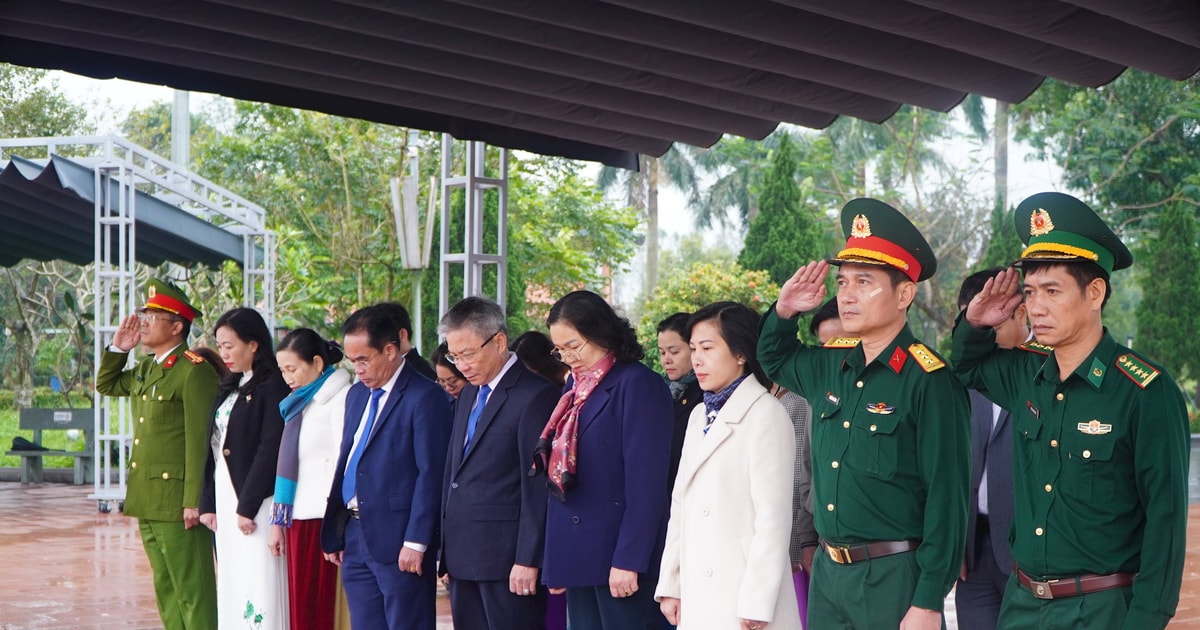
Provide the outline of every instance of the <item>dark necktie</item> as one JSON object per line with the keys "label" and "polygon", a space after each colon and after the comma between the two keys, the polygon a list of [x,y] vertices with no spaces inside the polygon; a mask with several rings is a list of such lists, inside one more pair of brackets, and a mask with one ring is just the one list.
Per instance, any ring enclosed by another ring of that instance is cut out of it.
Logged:
{"label": "dark necktie", "polygon": [[463,451],[465,455],[472,441],[477,425],[479,419],[490,395],[491,389],[489,385],[485,385],[480,388],[476,402],[470,413],[468,421],[466,438]]}
{"label": "dark necktie", "polygon": [[379,400],[385,392],[382,388],[372,390],[368,408],[368,414],[365,425],[359,441],[352,453],[347,464],[342,485],[342,491],[344,502],[348,504],[351,499],[356,495],[356,487],[357,467],[378,415]]}

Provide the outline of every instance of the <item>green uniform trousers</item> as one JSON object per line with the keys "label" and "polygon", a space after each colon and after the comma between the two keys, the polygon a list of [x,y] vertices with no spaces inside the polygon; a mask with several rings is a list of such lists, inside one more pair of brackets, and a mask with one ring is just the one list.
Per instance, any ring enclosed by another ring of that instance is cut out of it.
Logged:
{"label": "green uniform trousers", "polygon": [[151,566],[158,609],[165,630],[215,630],[217,626],[216,581],[213,555],[214,543],[212,532],[201,524],[186,530],[182,522],[139,519],[139,531]]}
{"label": "green uniform trousers", "polygon": [[1099,630],[1120,629],[1125,621],[1132,596],[1132,585],[1099,592],[1050,600],[1036,598],[1028,589],[1021,587],[1014,572],[1007,584],[996,630],[1023,630],[1033,628],[1040,630]]}
{"label": "green uniform trousers", "polygon": [[[907,552],[850,564],[836,564],[819,548],[814,559],[809,595],[806,630],[874,630],[886,628],[897,628],[911,606],[920,571],[915,552]],[[946,628],[943,614],[941,628]]]}

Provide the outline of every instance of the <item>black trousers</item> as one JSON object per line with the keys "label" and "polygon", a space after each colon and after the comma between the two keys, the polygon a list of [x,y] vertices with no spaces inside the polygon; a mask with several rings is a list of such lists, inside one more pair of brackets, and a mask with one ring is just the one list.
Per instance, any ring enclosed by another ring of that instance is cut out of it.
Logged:
{"label": "black trousers", "polygon": [[543,630],[545,626],[546,602],[546,588],[539,585],[537,593],[529,596],[519,596],[510,592],[508,580],[490,581],[473,581],[456,579],[451,575],[449,586],[451,609],[455,630]]}

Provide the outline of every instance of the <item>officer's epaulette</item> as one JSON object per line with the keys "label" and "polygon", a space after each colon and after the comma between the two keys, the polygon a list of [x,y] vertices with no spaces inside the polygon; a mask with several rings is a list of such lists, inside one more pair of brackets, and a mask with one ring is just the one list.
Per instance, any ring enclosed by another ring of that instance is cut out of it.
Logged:
{"label": "officer's epaulette", "polygon": [[1159,370],[1154,368],[1135,355],[1127,352],[1118,356],[1116,360],[1116,365],[1120,370],[1124,374],[1128,377],[1141,388],[1145,388],[1160,374]]}
{"label": "officer's epaulette", "polygon": [[860,338],[852,337],[834,337],[826,341],[822,346],[826,348],[852,348],[857,346],[861,342]]}
{"label": "officer's epaulette", "polygon": [[183,353],[186,358],[194,364],[202,364],[205,360],[202,356],[189,350],[188,350]]}
{"label": "officer's epaulette", "polygon": [[1054,347],[1039,343],[1035,340],[1031,340],[1021,345],[1017,346],[1020,349],[1043,355],[1049,355],[1053,350]]}
{"label": "officer's epaulette", "polygon": [[930,373],[946,366],[943,360],[936,355],[923,344],[919,343],[913,343],[908,349],[910,354],[916,359],[918,364],[925,372]]}

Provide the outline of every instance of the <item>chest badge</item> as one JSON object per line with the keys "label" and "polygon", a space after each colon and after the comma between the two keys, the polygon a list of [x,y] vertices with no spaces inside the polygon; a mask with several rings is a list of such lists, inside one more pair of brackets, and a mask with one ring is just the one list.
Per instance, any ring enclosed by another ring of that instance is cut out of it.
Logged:
{"label": "chest badge", "polygon": [[1034,417],[1040,419],[1040,409],[1035,406],[1031,401],[1026,401],[1027,408]]}
{"label": "chest badge", "polygon": [[1077,429],[1082,433],[1089,435],[1102,435],[1110,433],[1113,427],[1109,424],[1102,423],[1095,419],[1094,419],[1089,422],[1081,422],[1077,424]]}
{"label": "chest badge", "polygon": [[885,415],[889,415],[895,412],[894,406],[890,406],[883,402],[866,405],[866,410],[871,413]]}
{"label": "chest badge", "polygon": [[837,406],[840,402],[840,398],[831,392],[827,391],[826,398],[827,401]]}

